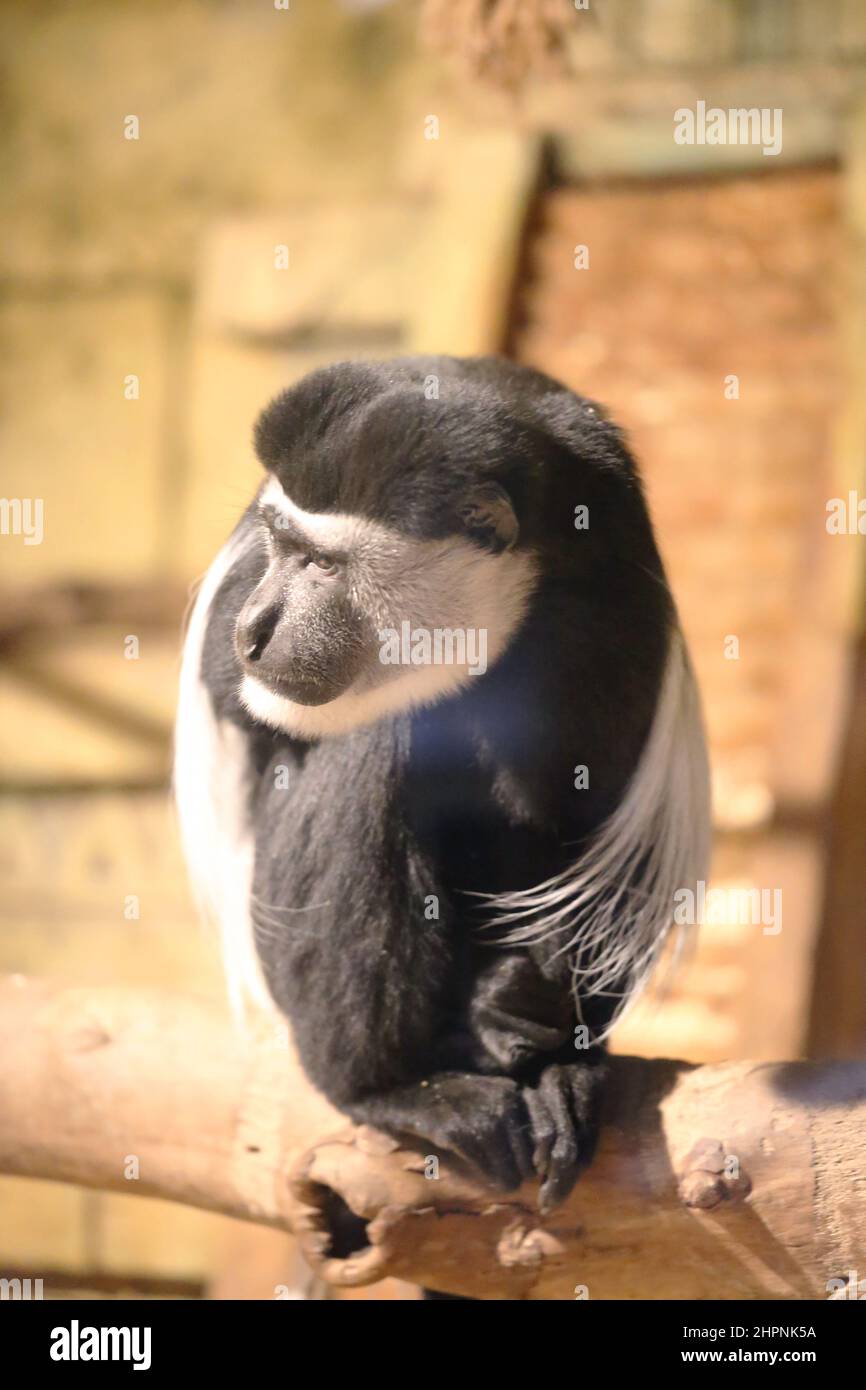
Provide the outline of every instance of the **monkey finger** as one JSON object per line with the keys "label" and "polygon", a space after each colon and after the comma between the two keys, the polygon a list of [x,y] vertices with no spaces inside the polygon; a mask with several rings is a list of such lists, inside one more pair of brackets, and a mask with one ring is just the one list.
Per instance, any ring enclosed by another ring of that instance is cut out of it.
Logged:
{"label": "monkey finger", "polygon": [[570,1082],[569,1068],[554,1065],[547,1068],[540,1077],[536,1093],[547,1109],[553,1129],[553,1141],[549,1148],[544,1178],[539,1196],[540,1209],[546,1212],[558,1205],[566,1198],[576,1182],[580,1169],[580,1121],[575,1112]]}
{"label": "monkey finger", "polygon": [[529,1115],[533,1145],[532,1160],[534,1173],[541,1179],[546,1176],[551,1152],[555,1137],[555,1127],[549,1110],[542,1096],[537,1089],[527,1088],[524,1097]]}

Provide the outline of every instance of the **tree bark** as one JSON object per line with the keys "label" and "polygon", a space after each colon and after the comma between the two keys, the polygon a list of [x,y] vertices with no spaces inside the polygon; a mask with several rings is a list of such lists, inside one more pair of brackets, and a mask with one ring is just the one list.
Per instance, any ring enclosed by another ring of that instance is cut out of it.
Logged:
{"label": "tree bark", "polygon": [[[845,1281],[866,1259],[866,1063],[733,1063],[711,1066],[616,1057],[599,1154],[565,1205],[544,1218],[537,1213],[535,1185],[507,1194],[492,1193],[446,1154],[413,1153],[367,1128],[354,1129],[305,1081],[282,1023],[262,1018],[242,1037],[217,1007],[201,1000],[144,990],[71,988],[15,976],[0,983],[0,1171],[167,1198],[296,1232],[312,1265],[334,1285],[361,1285],[392,1275],[441,1290],[486,1299],[652,1298],[827,1298],[830,1280]],[[439,1178],[425,1176],[429,1157],[438,1157]]]}

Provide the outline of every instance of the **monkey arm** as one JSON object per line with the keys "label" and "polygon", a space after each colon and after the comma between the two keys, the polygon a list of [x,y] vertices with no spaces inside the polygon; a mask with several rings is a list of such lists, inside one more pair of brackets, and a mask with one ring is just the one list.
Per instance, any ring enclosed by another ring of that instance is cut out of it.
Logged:
{"label": "monkey arm", "polygon": [[542,1210],[552,1209],[566,1198],[578,1176],[593,1158],[598,1139],[600,1112],[608,1069],[605,1050],[597,1045],[580,1050],[575,1034],[575,1014],[567,968],[544,972],[536,956],[523,947],[487,953],[494,957],[478,975],[470,1006],[470,1021],[474,1039],[482,1051],[482,1062],[520,1079],[532,1143],[532,1167],[542,1182],[538,1202]]}
{"label": "monkey arm", "polygon": [[469,1007],[469,1019],[473,1038],[479,1050],[479,1066],[515,1075],[524,1072],[539,1060],[569,1046],[573,1039],[574,1011],[567,978],[552,979],[544,975],[525,948],[486,949],[482,946],[477,953],[482,965],[477,974]]}
{"label": "monkey arm", "polygon": [[[540,1180],[539,1205],[545,1211],[564,1200],[595,1151],[606,1070],[605,1052],[598,1046],[576,1054],[573,1039],[574,1010],[566,983],[545,977],[526,951],[487,952],[469,1003],[469,1038],[463,1045],[464,1070],[432,1069],[420,1079],[347,1100],[340,1106],[355,1122],[370,1124],[402,1140],[421,1145],[446,1168],[455,1156],[476,1168],[486,1179],[508,1192],[536,1175]],[[453,1057],[460,1058],[459,1042]]]}

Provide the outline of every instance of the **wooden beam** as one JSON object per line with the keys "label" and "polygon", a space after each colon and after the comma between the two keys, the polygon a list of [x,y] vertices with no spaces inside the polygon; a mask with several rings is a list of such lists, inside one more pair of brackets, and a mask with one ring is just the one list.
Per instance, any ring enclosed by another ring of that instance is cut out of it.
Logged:
{"label": "wooden beam", "polygon": [[304,1079],[281,1022],[263,1018],[241,1039],[221,1011],[204,1001],[145,990],[72,988],[14,976],[0,986],[0,1171],[169,1198],[275,1227],[294,1228],[313,1267],[332,1284],[357,1287],[393,1275],[445,1291],[489,1299],[652,1298],[819,1298],[861,1263],[866,1234],[866,1064],[738,1063],[696,1068],[680,1062],[616,1058],[600,1153],[565,1205],[544,1218],[537,1212],[534,1184],[510,1194],[495,1193],[443,1153],[437,1180],[426,1177],[427,1157],[368,1129],[352,1129]]}

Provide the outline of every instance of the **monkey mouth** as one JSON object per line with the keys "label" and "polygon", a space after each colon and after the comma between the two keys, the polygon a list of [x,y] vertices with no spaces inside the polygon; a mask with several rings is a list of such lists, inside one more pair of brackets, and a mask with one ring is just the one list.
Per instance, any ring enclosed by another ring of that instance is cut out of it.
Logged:
{"label": "monkey mouth", "polygon": [[247,675],[256,681],[272,694],[296,704],[311,707],[321,706],[330,703],[344,693],[348,687],[348,683],[332,677],[310,677],[272,672],[265,673],[260,670],[253,668],[247,670]]}

